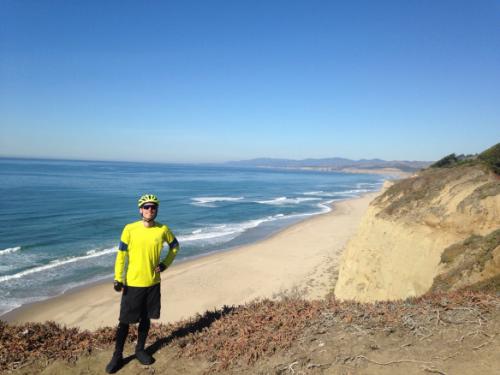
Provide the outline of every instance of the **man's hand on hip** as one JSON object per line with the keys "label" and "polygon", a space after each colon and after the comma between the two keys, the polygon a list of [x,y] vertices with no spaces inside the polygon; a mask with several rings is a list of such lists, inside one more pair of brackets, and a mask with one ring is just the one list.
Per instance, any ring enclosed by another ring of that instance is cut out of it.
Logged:
{"label": "man's hand on hip", "polygon": [[161,263],[156,267],[155,267],[154,271],[157,273],[163,272],[166,268],[166,266],[162,263]]}

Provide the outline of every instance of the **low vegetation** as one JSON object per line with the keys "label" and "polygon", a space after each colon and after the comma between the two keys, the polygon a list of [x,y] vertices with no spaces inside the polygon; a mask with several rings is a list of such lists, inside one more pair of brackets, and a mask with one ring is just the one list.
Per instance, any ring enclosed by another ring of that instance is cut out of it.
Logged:
{"label": "low vegetation", "polygon": [[446,211],[446,207],[441,207],[435,200],[446,191],[447,186],[471,184],[480,185],[473,193],[464,199],[458,207],[462,210],[469,206],[476,206],[484,198],[498,195],[500,191],[500,178],[492,176],[492,171],[498,174],[500,170],[500,143],[478,155],[448,155],[421,172],[414,176],[397,182],[389,188],[375,200],[375,204],[381,208],[378,216],[395,219],[405,217],[411,220],[417,220],[431,213],[439,217]]}
{"label": "low vegetation", "polygon": [[477,154],[475,155],[458,155],[458,157],[455,153],[451,153],[453,154],[448,155],[441,159],[431,165],[430,164],[430,168],[442,168],[451,167],[455,166],[459,164],[463,164],[470,163],[477,159]]}
{"label": "low vegetation", "polygon": [[493,171],[498,175],[500,175],[500,143],[497,143],[497,144],[486,150],[479,155],[478,158],[480,160],[484,163]]}
{"label": "low vegetation", "polygon": [[499,143],[479,154],[463,155],[464,154],[458,155],[454,153],[448,155],[439,160],[431,165],[430,164],[430,168],[449,168],[462,165],[483,165],[498,175],[500,175],[500,143]]}
{"label": "low vegetation", "polygon": [[[427,336],[441,325],[450,324],[453,328],[462,321],[477,321],[484,326],[491,312],[497,310],[500,305],[500,297],[489,294],[463,291],[443,294],[432,294],[404,301],[364,304],[353,302],[341,302],[332,297],[321,301],[307,301],[297,298],[285,299],[281,301],[257,301],[243,306],[227,307],[196,316],[192,319],[169,325],[152,325],[149,351],[173,350],[178,361],[196,360],[207,364],[204,371],[216,373],[226,370],[232,372],[251,367],[258,362],[275,355],[282,356],[289,348],[306,345],[321,337],[323,341],[328,335],[345,334],[356,327],[356,332],[364,332],[369,336],[377,333],[400,331],[418,338]],[[28,366],[29,371],[46,367],[50,363],[57,360],[75,364],[80,357],[95,355],[96,351],[112,347],[114,328],[105,328],[92,332],[63,327],[52,322],[42,324],[32,323],[15,326],[0,321],[0,371],[10,371]],[[361,354],[355,357],[342,358],[340,364],[349,361],[368,361],[368,357]],[[129,338],[130,343],[137,339],[135,328]],[[277,364],[276,373],[280,373],[280,365],[285,371],[290,367]],[[304,368],[311,368],[315,365],[304,361]],[[335,357],[333,357],[327,367],[334,366]]]}
{"label": "low vegetation", "polygon": [[483,290],[500,293],[500,263],[497,264],[494,260],[497,251],[500,260],[500,228],[485,236],[473,235],[461,242],[448,247],[444,251],[441,256],[441,263],[443,267],[443,271],[435,279],[431,290],[436,291],[447,291],[465,287],[472,290]]}
{"label": "low vegetation", "polygon": [[[462,165],[452,168],[430,168],[421,172],[416,176],[399,181],[387,189],[385,193],[379,196],[373,203],[381,208],[378,216],[395,219],[403,216],[412,220],[417,220],[421,217],[430,213],[438,215],[442,214],[440,206],[433,201],[442,194],[447,185],[453,184],[460,180],[464,182],[484,185],[489,183],[491,179],[486,171],[473,165]],[[478,194],[495,194],[500,188],[500,181],[495,181],[478,191]]]}

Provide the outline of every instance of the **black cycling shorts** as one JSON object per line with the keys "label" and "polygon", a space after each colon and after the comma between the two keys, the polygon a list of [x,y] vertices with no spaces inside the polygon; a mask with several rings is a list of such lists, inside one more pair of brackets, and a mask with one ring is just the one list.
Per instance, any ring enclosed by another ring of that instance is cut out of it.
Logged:
{"label": "black cycling shorts", "polygon": [[119,320],[122,323],[130,324],[139,322],[141,318],[146,317],[150,319],[156,319],[160,318],[161,302],[160,283],[159,283],[149,287],[139,287],[125,286],[122,295]]}

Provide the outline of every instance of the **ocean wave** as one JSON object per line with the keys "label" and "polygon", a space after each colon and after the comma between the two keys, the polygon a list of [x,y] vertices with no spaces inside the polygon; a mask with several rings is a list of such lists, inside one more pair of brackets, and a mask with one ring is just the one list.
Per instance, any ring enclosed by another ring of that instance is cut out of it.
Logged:
{"label": "ocean wave", "polygon": [[5,255],[7,254],[16,252],[20,250],[21,249],[20,245],[19,247],[8,248],[6,249],[0,250],[0,255]]}
{"label": "ocean wave", "polygon": [[2,303],[0,305],[0,318],[5,314],[17,308],[27,304],[36,302],[44,300],[64,293],[69,290],[79,287],[79,286],[86,285],[103,280],[110,279],[113,277],[113,274],[108,274],[92,277],[84,281],[78,282],[68,283],[64,284],[61,288],[56,289],[56,294],[53,294],[52,291],[46,289],[44,294],[39,294],[35,296],[27,297],[20,297],[14,298],[10,297],[6,298],[5,295],[0,294],[0,299],[2,299]]}
{"label": "ocean wave", "polygon": [[338,192],[334,192],[316,191],[313,191],[309,192],[301,193],[304,195],[310,196],[327,197],[332,197],[338,195]]}
{"label": "ocean wave", "polygon": [[357,189],[353,189],[336,192],[334,193],[332,192],[331,196],[336,196],[334,195],[341,196],[346,196],[353,197],[359,195],[360,193],[364,193],[369,192],[374,190],[368,189],[363,189],[359,188]]}
{"label": "ocean wave", "polygon": [[207,240],[211,240],[228,241],[234,238],[240,234],[248,230],[256,227],[264,223],[291,217],[294,215],[276,214],[278,215],[269,216],[262,218],[239,223],[223,224],[210,226],[202,229],[197,229],[186,235],[179,235],[177,239],[181,242],[189,242]]}
{"label": "ocean wave", "polygon": [[18,300],[16,299],[10,299],[4,298],[6,299],[2,299],[2,303],[0,306],[0,317],[19,307],[20,307],[25,303],[34,302],[36,301],[31,301],[28,299],[22,300],[18,302]]}
{"label": "ocean wave", "polygon": [[[242,233],[250,229],[257,227],[263,223],[286,219],[296,219],[302,217],[314,216],[320,214],[326,213],[332,210],[330,204],[341,199],[333,199],[326,202],[319,203],[315,206],[319,207],[319,211],[285,215],[280,213],[272,216],[268,216],[263,218],[251,220],[245,222],[239,223],[224,224],[216,225],[194,230],[189,234],[176,236],[181,243],[186,242],[218,240],[218,242],[227,241],[233,239]],[[319,198],[315,198],[312,200],[320,200]]]}
{"label": "ocean wave", "polygon": [[331,205],[335,200],[330,200],[330,201],[318,204],[318,208],[319,207],[321,211],[316,214],[322,214],[327,213],[332,211],[332,209]]}
{"label": "ocean wave", "polygon": [[191,198],[192,201],[194,201],[193,205],[208,205],[212,203],[219,202],[232,202],[239,201],[244,199],[244,197],[227,197],[224,196],[220,197],[199,197]]}
{"label": "ocean wave", "polygon": [[261,204],[276,205],[297,204],[308,201],[313,201],[320,200],[322,199],[314,197],[296,198],[288,198],[284,196],[283,197],[279,197],[274,199],[269,200],[265,200],[257,201],[255,202]]}
{"label": "ocean wave", "polygon": [[108,249],[102,250],[91,250],[86,252],[86,255],[75,257],[71,257],[60,259],[54,260],[47,264],[28,269],[15,274],[7,275],[0,277],[0,283],[14,279],[18,279],[28,275],[44,271],[61,266],[66,264],[73,263],[80,261],[105,255],[110,254],[117,251],[116,247]]}
{"label": "ocean wave", "polygon": [[322,196],[326,193],[323,191],[311,191],[302,193],[304,195]]}

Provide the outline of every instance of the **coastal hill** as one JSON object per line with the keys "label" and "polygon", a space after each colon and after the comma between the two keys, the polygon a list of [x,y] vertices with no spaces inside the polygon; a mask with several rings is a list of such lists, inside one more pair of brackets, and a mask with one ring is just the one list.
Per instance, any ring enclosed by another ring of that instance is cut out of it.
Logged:
{"label": "coastal hill", "polygon": [[431,164],[425,161],[387,161],[380,159],[368,159],[354,160],[343,158],[335,157],[333,158],[311,159],[294,160],[290,159],[262,158],[258,158],[249,160],[233,161],[226,162],[225,165],[231,166],[246,167],[272,168],[295,169],[329,171],[359,173],[373,173],[377,171],[391,172],[398,171],[409,173],[417,171]]}
{"label": "coastal hill", "polygon": [[453,290],[466,287],[477,289],[489,288],[499,290],[500,263],[500,143],[480,154],[460,158],[450,154],[414,176],[397,182],[391,186],[371,204],[361,223],[357,233],[347,245],[335,290],[336,297],[345,300],[370,301],[403,299],[422,295],[430,290],[438,291]]}

